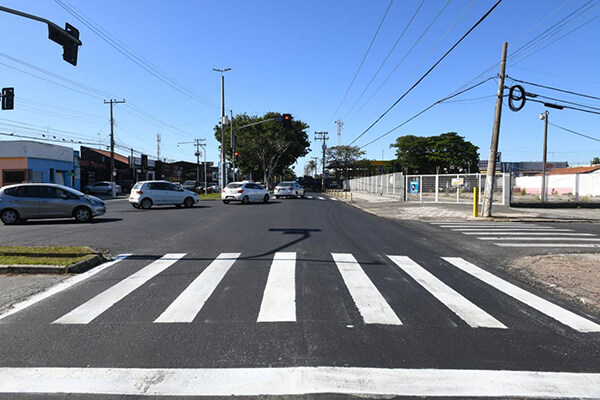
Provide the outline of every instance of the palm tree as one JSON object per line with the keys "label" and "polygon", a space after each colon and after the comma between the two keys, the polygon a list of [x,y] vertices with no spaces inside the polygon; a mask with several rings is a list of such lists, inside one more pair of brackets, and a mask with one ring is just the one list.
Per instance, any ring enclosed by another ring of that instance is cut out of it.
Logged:
{"label": "palm tree", "polygon": [[317,171],[317,167],[318,165],[316,161],[311,159],[307,164],[309,172],[310,171],[312,171],[312,175],[313,177],[316,175]]}

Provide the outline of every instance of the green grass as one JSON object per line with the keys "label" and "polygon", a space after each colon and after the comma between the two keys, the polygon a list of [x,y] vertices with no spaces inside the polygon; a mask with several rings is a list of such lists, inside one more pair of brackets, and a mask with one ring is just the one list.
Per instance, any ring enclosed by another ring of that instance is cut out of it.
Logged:
{"label": "green grass", "polygon": [[202,201],[203,200],[220,200],[221,198],[221,194],[219,193],[210,193],[208,194],[198,194],[198,199]]}
{"label": "green grass", "polygon": [[0,246],[0,264],[7,265],[20,265],[24,264],[31,265],[48,265],[67,266],[77,262],[92,258],[96,253],[92,250],[86,247],[63,246],[59,247],[54,246],[42,247],[4,246]]}

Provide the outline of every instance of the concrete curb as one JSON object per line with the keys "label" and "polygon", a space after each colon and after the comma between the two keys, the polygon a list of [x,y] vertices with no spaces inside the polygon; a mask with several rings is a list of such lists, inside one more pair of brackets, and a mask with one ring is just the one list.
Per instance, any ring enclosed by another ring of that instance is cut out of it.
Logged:
{"label": "concrete curb", "polygon": [[109,260],[102,254],[97,252],[94,256],[85,260],[67,266],[45,265],[0,265],[0,274],[56,274],[79,273],[87,271]]}

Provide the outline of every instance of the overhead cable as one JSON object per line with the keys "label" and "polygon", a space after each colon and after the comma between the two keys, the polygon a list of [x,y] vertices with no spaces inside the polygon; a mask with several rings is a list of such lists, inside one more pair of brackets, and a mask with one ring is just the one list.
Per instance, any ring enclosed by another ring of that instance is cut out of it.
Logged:
{"label": "overhead cable", "polygon": [[586,94],[576,92],[557,88],[555,87],[548,86],[530,82],[517,79],[510,77],[507,74],[507,78],[511,79],[512,81],[547,89],[557,91],[569,94],[588,98],[596,100],[600,100],[600,97],[598,97]]}
{"label": "overhead cable", "polygon": [[600,142],[600,139],[593,137],[577,132],[573,130],[568,129],[558,125],[548,122],[548,124],[558,128],[574,134],[580,136],[596,141]]}

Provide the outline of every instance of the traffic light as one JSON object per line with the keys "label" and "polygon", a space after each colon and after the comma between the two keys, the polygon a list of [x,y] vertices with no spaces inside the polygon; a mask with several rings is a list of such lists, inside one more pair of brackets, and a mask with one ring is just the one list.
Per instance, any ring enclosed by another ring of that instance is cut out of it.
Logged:
{"label": "traffic light", "polygon": [[283,113],[282,118],[283,127],[286,128],[286,129],[291,127],[291,123],[293,119],[291,115],[292,114],[284,114]]}
{"label": "traffic light", "polygon": [[239,153],[237,152],[234,153],[235,157],[237,157]]}
{"label": "traffic light", "polygon": [[48,35],[49,39],[59,44],[63,47],[63,59],[67,62],[75,66],[77,65],[78,48],[81,44],[79,37],[79,30],[67,23],[65,25],[65,30],[51,23],[48,26]]}
{"label": "traffic light", "polygon": [[14,88],[10,87],[12,88],[2,88],[2,97],[1,106],[2,110],[13,110],[14,108]]}

